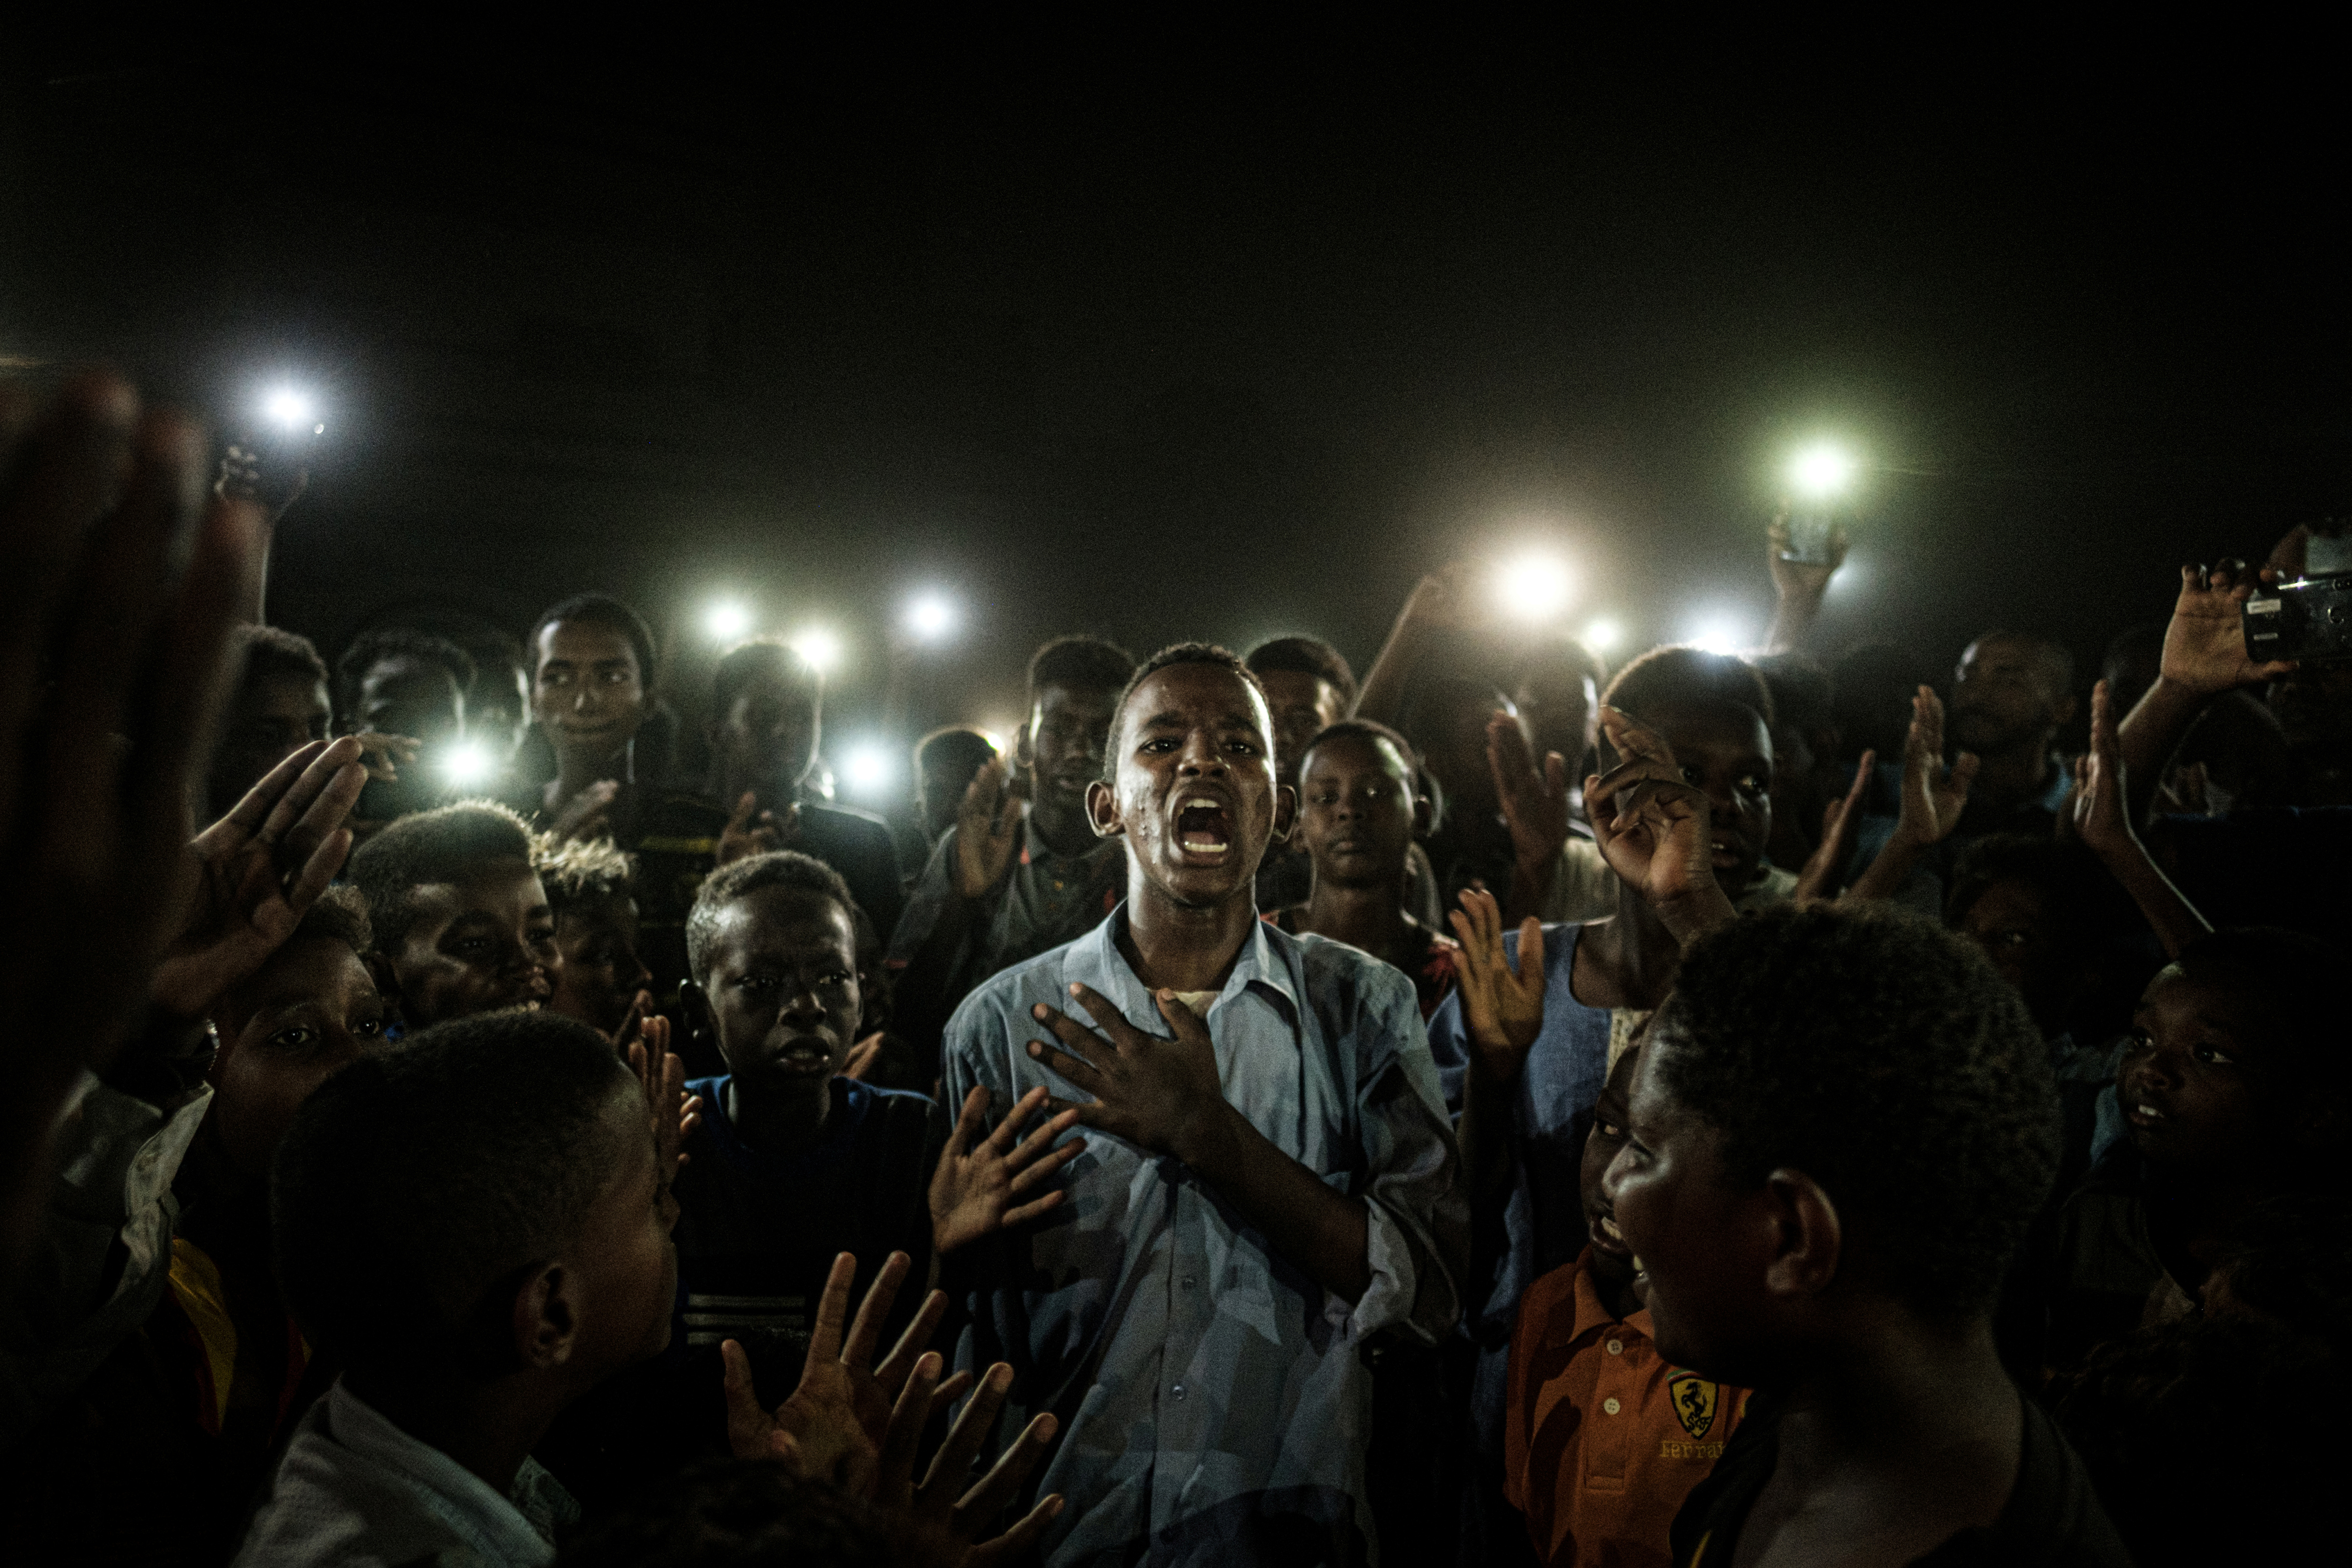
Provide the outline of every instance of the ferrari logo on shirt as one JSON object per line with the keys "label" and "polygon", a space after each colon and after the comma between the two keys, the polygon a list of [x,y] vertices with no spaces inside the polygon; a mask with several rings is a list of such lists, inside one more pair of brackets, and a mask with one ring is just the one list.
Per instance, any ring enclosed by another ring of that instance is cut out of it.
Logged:
{"label": "ferrari logo on shirt", "polygon": [[1720,1397],[1720,1384],[1688,1371],[1677,1370],[1669,1376],[1668,1384],[1671,1404],[1682,1425],[1693,1439],[1704,1438],[1711,1429],[1717,1417]]}

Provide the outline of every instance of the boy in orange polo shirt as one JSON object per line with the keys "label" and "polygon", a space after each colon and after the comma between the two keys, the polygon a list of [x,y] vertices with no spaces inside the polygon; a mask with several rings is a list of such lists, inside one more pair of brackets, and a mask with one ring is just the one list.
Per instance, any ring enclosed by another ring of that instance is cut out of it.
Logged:
{"label": "boy in orange polo shirt", "polygon": [[1611,1215],[1601,1180],[1625,1137],[1626,1106],[1639,1045],[1618,1059],[1600,1097],[1582,1151],[1580,1189],[1590,1242],[1577,1260],[1537,1279],[1522,1300],[1511,1345],[1506,1420],[1505,1494],[1525,1515],[1536,1552],[1549,1564],[1603,1563],[1612,1568],[1667,1568],[1670,1526],[1688,1490],[1707,1475],[1745,1411],[1748,1393],[1669,1364],[1656,1353],[1637,1286],[1633,1257]]}

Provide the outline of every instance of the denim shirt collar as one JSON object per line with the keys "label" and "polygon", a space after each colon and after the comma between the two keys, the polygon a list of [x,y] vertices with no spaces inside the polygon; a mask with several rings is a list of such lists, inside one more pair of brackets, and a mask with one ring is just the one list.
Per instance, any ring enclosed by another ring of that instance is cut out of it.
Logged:
{"label": "denim shirt collar", "polygon": [[[1150,990],[1139,980],[1117,945],[1117,935],[1127,928],[1128,904],[1123,900],[1106,919],[1067,950],[1063,965],[1064,983],[1083,984],[1112,1001],[1128,1019],[1156,1034],[1168,1027]],[[1262,920],[1254,921],[1227,980],[1212,1008],[1253,988],[1276,999],[1294,1026],[1300,1016],[1305,984],[1299,941]]]}

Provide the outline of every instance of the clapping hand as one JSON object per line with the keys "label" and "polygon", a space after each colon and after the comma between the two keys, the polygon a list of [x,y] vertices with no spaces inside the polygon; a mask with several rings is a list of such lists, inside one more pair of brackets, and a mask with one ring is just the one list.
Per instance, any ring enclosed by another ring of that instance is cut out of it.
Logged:
{"label": "clapping hand", "polygon": [[[846,1252],[836,1257],[820,1299],[801,1382],[793,1394],[772,1413],[760,1406],[747,1354],[733,1339],[722,1342],[730,1443],[736,1457],[781,1458],[804,1478],[822,1479],[846,1489],[864,1492],[873,1481],[894,1404],[948,1308],[945,1294],[933,1290],[888,1357],[878,1367],[871,1364],[885,1321],[911,1264],[906,1252],[893,1252],[872,1284],[845,1340],[843,1327],[856,1269],[856,1259]],[[943,1396],[961,1394],[964,1381]]]}
{"label": "clapping hand", "polygon": [[158,966],[149,991],[156,1004],[179,1018],[201,1018],[232,987],[251,975],[291,936],[307,910],[330,884],[351,850],[352,834],[343,824],[365,780],[357,741],[348,737],[332,742],[312,742],[286,757],[223,818],[197,837],[192,847],[200,874],[188,923]]}
{"label": "clapping hand", "polygon": [[942,1555],[966,1568],[992,1568],[1028,1551],[1065,1504],[1061,1494],[1048,1494],[1008,1531],[989,1541],[974,1543],[973,1538],[1000,1514],[1046,1450],[1059,1426],[1054,1415],[1040,1413],[976,1483],[970,1475],[1013,1382],[1013,1367],[998,1362],[981,1379],[919,1484],[912,1474],[921,1436],[934,1413],[952,1400],[940,1384],[941,1357],[930,1352],[919,1358],[896,1405],[882,1446],[871,1497],[879,1510],[907,1520],[918,1535],[947,1549]]}
{"label": "clapping hand", "polygon": [[2108,683],[2103,679],[2095,683],[2092,691],[2089,751],[2074,761],[2072,794],[2060,820],[2084,846],[2111,866],[2118,857],[2137,856],[2141,850],[2130,822],[2124,794],[2124,768]]}
{"label": "clapping hand", "polygon": [[1487,755],[1497,795],[1513,842],[1516,859],[1521,868],[1547,867],[1560,852],[1570,834],[1570,810],[1567,762],[1559,752],[1548,752],[1538,770],[1524,731],[1513,716],[1497,710],[1487,722]]}
{"label": "clapping hand", "polygon": [[642,1089],[656,1140],[657,1169],[665,1184],[690,1160],[682,1145],[699,1125],[701,1099],[685,1093],[685,1067],[680,1058],[667,1049],[670,1021],[650,1011],[651,994],[641,991],[626,1022],[615,1036],[616,1044]]}
{"label": "clapping hand", "polygon": [[1942,841],[1955,830],[1963,813],[1980,760],[1973,753],[1961,752],[1948,766],[1943,761],[1945,706],[1930,688],[1921,685],[1913,698],[1914,715],[1906,738],[1900,814],[1893,837],[1916,849]]}
{"label": "clapping hand", "polygon": [[1001,755],[992,758],[977,771],[958,807],[953,876],[957,892],[968,900],[982,898],[1003,879],[1012,863],[1021,821],[1021,807],[1025,790],[1025,776],[1011,759]]}
{"label": "clapping hand", "polygon": [[995,1231],[1025,1223],[1062,1203],[1065,1194],[1056,1188],[1028,1198],[1086,1149],[1083,1139],[1074,1139],[1055,1149],[1055,1141],[1078,1122],[1075,1108],[1049,1117],[1027,1138],[1020,1138],[1021,1124],[1047,1103],[1048,1093],[1042,1086],[1025,1093],[994,1131],[982,1138],[979,1131],[989,1103],[989,1090],[976,1087],[970,1092],[940,1161],[929,1194],[935,1249],[943,1256]]}
{"label": "clapping hand", "polygon": [[747,791],[740,797],[729,821],[722,826],[714,863],[722,867],[740,859],[782,848],[797,838],[801,828],[798,804],[789,805],[781,819],[772,810],[759,808],[757,794]]}
{"label": "clapping hand", "polygon": [[1602,856],[1614,872],[1649,903],[1681,942],[1733,918],[1735,911],[1712,873],[1711,804],[1704,793],[1685,779],[1679,763],[1664,736],[1612,706],[1602,706],[1603,735],[1624,760],[1606,773],[1588,778],[1585,789],[1586,810]]}
{"label": "clapping hand", "polygon": [[1475,888],[1463,890],[1460,910],[1448,915],[1462,947],[1457,986],[1464,1019],[1473,1048],[1473,1066],[1484,1079],[1499,1085],[1516,1080],[1541,1028],[1546,988],[1543,932],[1539,922],[1531,917],[1521,922],[1517,968],[1512,967],[1505,951],[1500,908],[1492,894]]}
{"label": "clapping hand", "polygon": [[1790,896],[1792,902],[1801,904],[1832,899],[1857,839],[1862,813],[1861,803],[1871,781],[1876,760],[1874,750],[1865,750],[1860,758],[1852,784],[1844,796],[1824,805],[1821,840],[1802,868]]}

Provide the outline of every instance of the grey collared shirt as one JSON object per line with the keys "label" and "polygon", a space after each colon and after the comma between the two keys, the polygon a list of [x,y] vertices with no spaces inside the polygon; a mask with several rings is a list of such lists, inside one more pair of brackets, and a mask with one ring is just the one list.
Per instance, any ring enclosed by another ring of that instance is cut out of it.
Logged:
{"label": "grey collared shirt", "polygon": [[577,1503],[537,1461],[526,1457],[511,1489],[503,1495],[449,1456],[410,1435],[357,1396],[340,1379],[302,1419],[278,1465],[232,1568],[385,1568],[424,1561],[500,1568],[540,1568],[554,1559],[553,1529],[578,1519]]}
{"label": "grey collared shirt", "polygon": [[[1066,1170],[1064,1205],[977,1251],[971,1322],[957,1347],[960,1367],[1008,1360],[1016,1372],[1004,1431],[1050,1409],[1062,1423],[1058,1444],[1031,1489],[1069,1499],[1045,1539],[1048,1563],[1310,1563],[1362,1560],[1372,1530],[1363,1479],[1372,1391],[1364,1348],[1385,1335],[1432,1344],[1454,1325],[1468,1229],[1454,1144],[1410,980],[1353,948],[1257,922],[1207,1016],[1224,1096],[1258,1131],[1337,1190],[1366,1200],[1371,1286],[1354,1306],[1320,1288],[1184,1164],[1097,1131],[1076,1129],[1088,1149]],[[964,1001],[946,1030],[948,1104],[984,1085],[997,1117],[1031,1087],[1087,1098],[1027,1056],[1036,1003],[1076,1013],[1066,987],[1076,981],[1105,995],[1138,1028],[1165,1038],[1170,1028],[1116,946],[1124,908],[1086,936],[996,976]]]}

